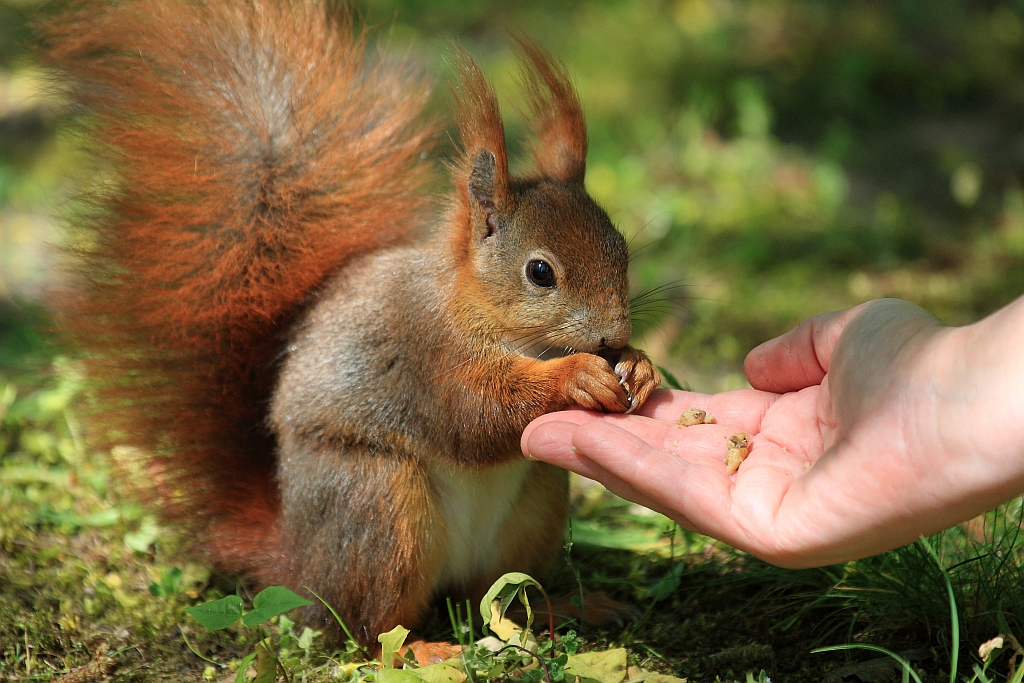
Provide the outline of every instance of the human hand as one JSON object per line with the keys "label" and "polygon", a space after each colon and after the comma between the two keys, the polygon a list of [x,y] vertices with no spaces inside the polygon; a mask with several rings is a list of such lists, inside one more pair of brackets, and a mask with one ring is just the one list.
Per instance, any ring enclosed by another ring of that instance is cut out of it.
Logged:
{"label": "human hand", "polygon": [[[793,567],[814,566],[856,558],[895,547],[975,515],[1024,491],[1024,458],[1022,454],[1024,399],[1017,388],[1024,377],[1024,305],[1020,300],[974,326],[948,329],[917,307],[902,301],[882,300],[808,320],[790,332],[753,350],[745,366],[753,389],[708,395],[671,391],[657,391],[636,416],[600,416],[578,410],[547,415],[530,424],[523,436],[523,452],[603,482],[614,493],[667,514],[685,527],[713,536],[776,564]],[[725,438],[741,430],[753,435],[749,457],[734,476],[725,475]],[[672,423],[686,408],[702,408],[716,417],[716,424],[681,428]]]}

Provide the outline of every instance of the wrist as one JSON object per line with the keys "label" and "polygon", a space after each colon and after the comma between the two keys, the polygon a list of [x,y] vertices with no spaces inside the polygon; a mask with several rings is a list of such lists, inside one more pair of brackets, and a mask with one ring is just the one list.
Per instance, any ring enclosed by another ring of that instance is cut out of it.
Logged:
{"label": "wrist", "polygon": [[1024,378],[1024,303],[1022,299],[976,324],[958,328],[945,327],[918,308],[901,302],[877,303],[848,326],[836,350],[828,390],[834,390],[840,437],[835,449],[817,462],[799,488],[801,496],[815,501],[820,547],[803,553],[814,562],[846,559],[895,547],[973,517],[1024,492],[1024,397],[1019,389]]}
{"label": "wrist", "polygon": [[955,330],[955,337],[949,340],[952,347],[948,355],[955,360],[949,364],[956,369],[948,383],[949,410],[964,410],[962,422],[970,437],[970,444],[964,444],[1011,468],[1006,474],[1020,470],[1024,475],[1024,393],[1020,388],[1024,383],[1024,296],[976,323]]}
{"label": "wrist", "polygon": [[1024,397],[1019,389],[1024,379],[1024,298],[971,325],[940,330],[928,344],[927,362],[919,368],[918,381],[931,385],[934,412],[916,423],[921,440],[915,460],[920,490],[915,494],[930,502],[931,515],[922,515],[922,522],[934,518],[924,534],[976,516],[1024,492]]}

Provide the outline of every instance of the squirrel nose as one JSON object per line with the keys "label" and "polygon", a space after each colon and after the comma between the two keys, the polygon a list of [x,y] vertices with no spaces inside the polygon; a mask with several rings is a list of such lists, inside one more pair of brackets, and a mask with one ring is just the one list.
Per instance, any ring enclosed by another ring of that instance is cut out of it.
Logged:
{"label": "squirrel nose", "polygon": [[616,349],[624,347],[629,341],[631,334],[631,322],[628,316],[623,316],[611,321],[606,335],[601,340],[601,345],[609,348]]}

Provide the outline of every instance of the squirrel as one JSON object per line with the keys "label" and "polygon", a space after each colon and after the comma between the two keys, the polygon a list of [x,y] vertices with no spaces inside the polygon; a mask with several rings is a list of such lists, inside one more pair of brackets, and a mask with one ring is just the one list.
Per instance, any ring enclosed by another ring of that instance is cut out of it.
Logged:
{"label": "squirrel", "polygon": [[[504,571],[543,572],[560,550],[568,513],[567,473],[521,456],[518,440],[525,425],[543,413],[573,407],[622,413],[641,405],[661,379],[646,354],[630,346],[626,241],[584,187],[587,136],[580,102],[564,66],[531,41],[515,40],[532,132],[532,172],[511,175],[497,97],[471,58],[454,47],[458,83],[452,87],[460,147],[449,165],[452,191],[445,197],[431,197],[433,142],[441,126],[425,113],[431,86],[410,63],[368,53],[366,32],[356,30],[350,12],[313,0],[96,0],[47,21],[42,55],[65,79],[99,165],[86,208],[74,214],[73,275],[59,297],[59,323],[84,351],[94,403],[91,434],[98,443],[131,443],[141,455],[125,465],[146,473],[166,519],[187,530],[215,568],[238,573],[257,584],[311,589],[332,607],[364,646],[398,623],[415,629],[433,597],[451,591],[479,595]],[[304,616],[322,628],[332,626],[327,608],[316,602]]]}

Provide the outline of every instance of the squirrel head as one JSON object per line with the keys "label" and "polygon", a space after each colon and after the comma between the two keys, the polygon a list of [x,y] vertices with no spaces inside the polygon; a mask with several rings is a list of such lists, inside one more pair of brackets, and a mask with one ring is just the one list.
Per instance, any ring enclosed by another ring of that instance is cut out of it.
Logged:
{"label": "squirrel head", "polygon": [[458,65],[463,84],[456,91],[463,154],[451,169],[456,188],[452,241],[460,271],[458,287],[483,306],[503,342],[523,355],[543,358],[578,352],[596,353],[625,346],[630,336],[626,243],[605,212],[585,191],[586,128],[578,97],[563,66],[537,46],[519,38],[516,43],[533,132],[532,151],[535,173],[521,178],[509,175],[504,130],[496,98],[474,62],[461,52]]}

